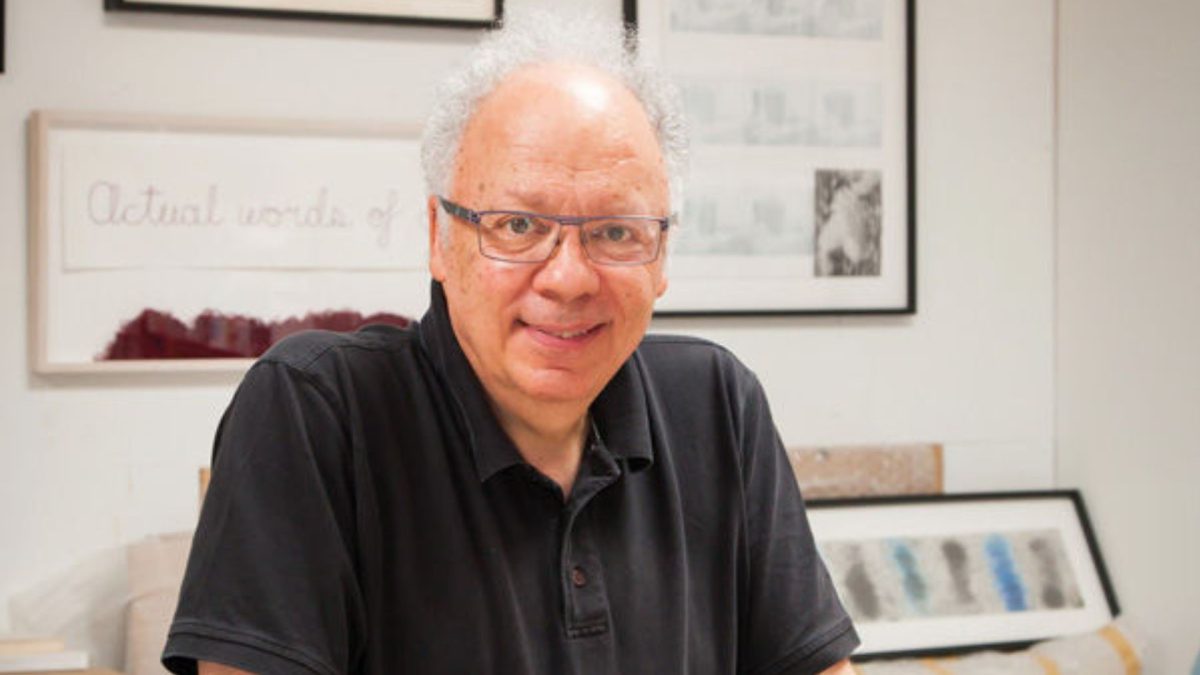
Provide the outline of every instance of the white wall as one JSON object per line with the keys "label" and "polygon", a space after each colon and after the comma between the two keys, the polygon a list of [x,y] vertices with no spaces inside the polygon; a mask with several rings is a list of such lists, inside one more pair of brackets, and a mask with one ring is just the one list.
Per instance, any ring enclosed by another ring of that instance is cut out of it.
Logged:
{"label": "white wall", "polygon": [[1192,0],[1159,0],[1148,4],[1110,0],[1062,0],[1060,21],[1059,90],[1057,349],[1058,461],[1060,484],[1081,486],[1087,496],[1123,608],[1155,641],[1147,673],[1187,673],[1200,648],[1200,493],[1195,482],[1200,475],[1200,215],[1200,5]]}
{"label": "white wall", "polygon": [[[220,18],[103,14],[100,0],[15,0],[8,2],[8,73],[0,77],[0,308],[0,410],[0,601],[94,553],[150,533],[187,528],[195,516],[195,468],[206,463],[213,426],[235,383],[227,378],[48,379],[29,375],[26,358],[24,119],[35,108],[356,119],[421,119],[438,76],[463,54],[471,33],[416,28]],[[918,37],[918,227],[919,313],[913,317],[662,321],[655,328],[704,334],[732,346],[763,377],[786,442],[943,441],[948,445],[948,484],[954,489],[1044,487],[1053,484],[1053,10],[1046,0],[962,3],[957,0],[921,0]]]}

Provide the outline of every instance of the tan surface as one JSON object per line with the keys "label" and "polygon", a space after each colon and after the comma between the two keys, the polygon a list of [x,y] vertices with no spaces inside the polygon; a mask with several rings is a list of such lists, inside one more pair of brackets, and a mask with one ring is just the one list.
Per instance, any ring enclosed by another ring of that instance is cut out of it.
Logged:
{"label": "tan surface", "polygon": [[124,668],[131,675],[158,675],[164,672],[160,658],[170,624],[178,599],[179,587],[183,577],[191,541],[192,533],[179,533],[148,538],[131,545],[127,550],[128,574],[131,596],[127,616],[126,650]]}
{"label": "tan surface", "polygon": [[61,651],[67,648],[61,639],[51,637],[35,636],[0,636],[0,656],[11,656]]}
{"label": "tan surface", "polygon": [[211,468],[201,468],[199,471],[199,501],[202,503],[210,483],[211,475]]}
{"label": "tan surface", "polygon": [[123,675],[120,672],[103,668],[92,668],[84,670],[52,671],[29,671],[12,673],[8,675],[65,675],[69,674],[74,675]]}
{"label": "tan surface", "polygon": [[806,499],[889,495],[924,494],[938,494],[943,492],[943,452],[939,444],[907,444],[903,445],[800,447],[788,449],[789,460]]}

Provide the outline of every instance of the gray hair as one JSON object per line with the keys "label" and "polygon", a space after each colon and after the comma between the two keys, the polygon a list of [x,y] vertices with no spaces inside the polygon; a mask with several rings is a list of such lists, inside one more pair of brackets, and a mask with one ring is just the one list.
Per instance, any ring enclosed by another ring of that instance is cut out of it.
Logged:
{"label": "gray hair", "polygon": [[569,62],[590,66],[608,74],[626,86],[641,104],[655,132],[666,167],[672,211],[678,212],[681,206],[683,173],[686,164],[687,136],[677,89],[656,70],[629,49],[637,36],[617,21],[590,13],[536,10],[507,17],[502,27],[486,35],[468,58],[466,65],[444,82],[439,90],[421,140],[421,160],[428,194],[445,194],[449,191],[462,135],[478,105],[506,76],[526,66],[557,62]]}

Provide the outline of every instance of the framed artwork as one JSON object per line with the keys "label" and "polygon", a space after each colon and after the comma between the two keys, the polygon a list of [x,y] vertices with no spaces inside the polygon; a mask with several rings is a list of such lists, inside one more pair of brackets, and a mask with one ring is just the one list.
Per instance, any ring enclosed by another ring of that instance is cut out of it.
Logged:
{"label": "framed artwork", "polygon": [[887,657],[945,654],[984,648],[1023,648],[1035,641],[1102,629],[1120,610],[1078,490],[1041,491],[819,500],[808,503],[810,520],[819,551],[863,641],[858,657]]}
{"label": "framed artwork", "polygon": [[244,369],[275,340],[308,327],[350,331],[367,323],[405,324],[424,310],[428,303],[427,232],[416,125],[149,116],[39,111],[30,117],[30,340],[32,369],[42,374]]}
{"label": "framed artwork", "polygon": [[638,45],[680,86],[693,146],[678,227],[671,232],[670,288],[658,304],[659,315],[768,314],[903,314],[916,312],[915,252],[914,5],[913,0],[790,0],[755,4],[739,0],[626,0],[625,21],[638,26]]}
{"label": "framed artwork", "polygon": [[238,15],[367,22],[385,22],[464,27],[488,27],[496,24],[501,19],[503,0],[105,0],[105,9]]}

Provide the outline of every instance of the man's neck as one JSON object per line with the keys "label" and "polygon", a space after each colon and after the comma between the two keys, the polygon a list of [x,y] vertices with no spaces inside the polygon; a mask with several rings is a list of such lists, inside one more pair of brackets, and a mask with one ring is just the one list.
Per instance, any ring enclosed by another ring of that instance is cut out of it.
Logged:
{"label": "man's neck", "polygon": [[527,411],[517,411],[493,401],[493,406],[500,424],[515,445],[518,451],[528,463],[559,485],[565,498],[569,495],[580,465],[589,429],[589,419],[587,409],[572,405],[567,406],[541,405]]}

